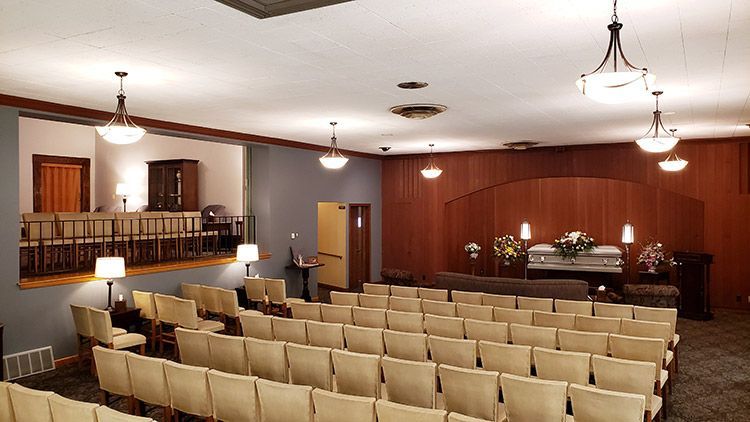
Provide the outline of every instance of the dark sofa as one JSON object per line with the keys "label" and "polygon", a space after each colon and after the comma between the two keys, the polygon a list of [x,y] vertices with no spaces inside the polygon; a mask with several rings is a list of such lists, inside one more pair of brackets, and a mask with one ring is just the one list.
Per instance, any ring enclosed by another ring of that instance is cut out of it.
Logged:
{"label": "dark sofa", "polygon": [[482,292],[496,294],[576,300],[588,300],[588,283],[580,280],[566,279],[547,279],[527,280],[512,278],[474,276],[467,274],[448,272],[438,272],[436,276],[436,288],[453,290]]}

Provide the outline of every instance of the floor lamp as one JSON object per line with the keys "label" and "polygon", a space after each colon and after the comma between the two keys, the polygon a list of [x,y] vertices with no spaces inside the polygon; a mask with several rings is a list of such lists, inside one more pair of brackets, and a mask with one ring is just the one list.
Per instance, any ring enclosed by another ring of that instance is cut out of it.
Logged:
{"label": "floor lamp", "polygon": [[241,262],[245,264],[246,268],[246,277],[251,277],[249,272],[251,263],[259,261],[259,250],[257,244],[242,244],[238,245],[236,258],[237,262]]}
{"label": "floor lamp", "polygon": [[622,226],[622,242],[625,246],[625,284],[629,284],[630,280],[630,247],[634,242],[634,226],[628,221]]}
{"label": "floor lamp", "polygon": [[530,223],[525,219],[521,224],[521,228],[520,237],[522,241],[523,239],[524,245],[524,279],[528,279],[528,242],[531,238],[531,230]]}
{"label": "floor lamp", "polygon": [[112,287],[115,278],[125,278],[125,262],[123,257],[101,257],[96,259],[95,270],[95,278],[105,279],[108,286],[108,297],[106,310],[110,311],[114,310],[112,303]]}

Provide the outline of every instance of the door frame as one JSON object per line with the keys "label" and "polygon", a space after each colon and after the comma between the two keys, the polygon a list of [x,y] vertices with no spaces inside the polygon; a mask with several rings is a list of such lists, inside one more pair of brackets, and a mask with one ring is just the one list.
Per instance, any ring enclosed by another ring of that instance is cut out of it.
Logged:
{"label": "door frame", "polygon": [[36,154],[32,154],[33,190],[33,212],[41,212],[42,204],[41,178],[42,168],[42,164],[48,163],[51,164],[56,164],[81,165],[81,202],[80,206],[81,212],[90,212],[90,158],[59,156]]}
{"label": "door frame", "polygon": [[356,223],[356,216],[353,210],[357,207],[362,207],[363,211],[363,254],[366,258],[364,273],[366,278],[362,282],[368,282],[371,274],[371,262],[372,258],[371,253],[371,204],[367,203],[349,203],[348,229],[348,277],[349,281],[348,286],[349,290],[359,289],[360,285],[354,277],[352,273],[354,260],[353,258],[355,249],[353,230],[357,230]]}

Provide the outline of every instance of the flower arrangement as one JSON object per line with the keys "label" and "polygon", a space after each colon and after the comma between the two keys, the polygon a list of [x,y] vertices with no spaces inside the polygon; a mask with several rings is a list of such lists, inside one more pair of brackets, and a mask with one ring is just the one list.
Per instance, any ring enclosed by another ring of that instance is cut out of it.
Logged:
{"label": "flower arrangement", "polygon": [[587,233],[579,231],[573,231],[571,232],[567,232],[562,236],[554,241],[553,247],[556,254],[564,258],[575,258],[580,252],[590,252],[597,246],[593,237],[588,236]]}
{"label": "flower arrangement", "polygon": [[470,259],[474,260],[477,259],[479,252],[482,248],[477,243],[473,242],[469,242],[464,246],[464,250],[469,254]]}
{"label": "flower arrangement", "polygon": [[512,235],[506,235],[495,238],[493,244],[493,256],[503,258],[506,262],[506,264],[510,264],[524,255],[520,241],[515,240]]}
{"label": "flower arrangement", "polygon": [[654,241],[652,241],[645,245],[646,246],[641,245],[642,250],[637,259],[637,264],[645,264],[649,272],[655,272],[656,267],[662,264],[675,265],[673,258],[667,258],[666,254],[661,243]]}

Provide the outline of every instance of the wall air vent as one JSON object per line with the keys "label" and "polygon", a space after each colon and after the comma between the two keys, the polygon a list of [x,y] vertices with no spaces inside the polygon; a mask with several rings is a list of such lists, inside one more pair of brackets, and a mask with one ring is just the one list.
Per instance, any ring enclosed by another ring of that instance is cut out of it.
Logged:
{"label": "wall air vent", "polygon": [[305,11],[350,1],[352,0],[214,0],[216,1],[259,19],[264,19],[277,16]]}
{"label": "wall air vent", "polygon": [[6,380],[11,380],[55,369],[54,357],[51,346],[41,348],[5,356],[3,358],[4,372]]}
{"label": "wall air vent", "polygon": [[432,117],[447,110],[447,106],[436,104],[405,104],[392,107],[390,110],[393,113],[409,119],[424,119]]}
{"label": "wall air vent", "polygon": [[517,150],[526,150],[539,144],[539,142],[538,142],[526,140],[525,141],[507,142],[502,145],[510,149]]}

